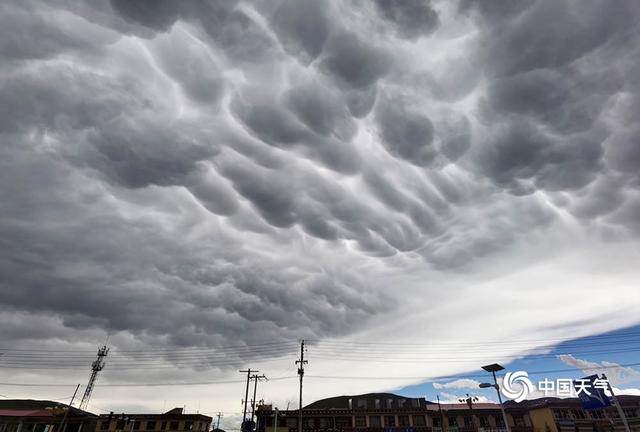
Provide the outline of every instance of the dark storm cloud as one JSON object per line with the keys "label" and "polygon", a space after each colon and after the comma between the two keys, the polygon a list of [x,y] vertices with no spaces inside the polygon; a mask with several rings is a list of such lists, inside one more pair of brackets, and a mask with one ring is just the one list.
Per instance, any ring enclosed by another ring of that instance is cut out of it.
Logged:
{"label": "dark storm cloud", "polygon": [[[357,292],[364,289],[357,275],[345,275],[338,280],[319,267],[289,273],[276,270],[287,267],[275,258],[267,262],[260,260],[236,241],[218,233],[215,244],[193,244],[183,232],[180,238],[162,228],[161,222],[143,216],[136,221],[123,220],[116,207],[106,206],[100,191],[91,189],[68,192],[74,181],[71,170],[62,163],[16,151],[8,154],[4,151],[2,175],[3,194],[14,206],[3,206],[2,247],[14,253],[2,260],[1,300],[3,305],[35,313],[62,313],[68,327],[81,329],[94,326],[112,331],[128,331],[150,342],[163,335],[177,334],[192,328],[212,334],[211,343],[223,335],[226,344],[236,340],[251,322],[270,322],[251,337],[281,338],[285,327],[309,335],[330,334],[352,326],[368,315],[385,308],[380,299]],[[204,215],[180,195],[165,203],[159,195],[152,201],[157,210],[163,208],[179,218],[183,210],[191,210],[191,215],[180,223],[192,230],[203,221]],[[309,291],[328,290],[315,302],[306,302]],[[37,190],[27,198],[22,195],[23,188]],[[18,171],[28,167],[36,176]],[[153,211],[142,204],[138,211]],[[73,221],[67,220],[67,211],[74,215]],[[177,337],[172,343],[186,344]],[[326,302],[340,307],[323,307]],[[345,302],[339,301],[340,293],[344,294]],[[330,293],[330,298],[319,300]]]}
{"label": "dark storm cloud", "polygon": [[375,0],[376,5],[381,15],[386,19],[394,23],[398,33],[404,37],[411,38],[415,38],[421,35],[428,35],[437,28],[439,21],[437,12],[433,9],[432,2],[428,0]]}
{"label": "dark storm cloud", "polygon": [[[624,37],[634,24],[639,7],[633,2],[617,2],[595,1],[580,5],[563,1],[559,2],[540,0],[533,2],[521,2],[517,5],[510,2],[496,2],[490,6],[480,5],[479,10],[489,12],[486,16],[489,29],[487,36],[492,40],[488,52],[491,62],[486,64],[500,74],[513,74],[536,69],[564,67],[619,37]],[[579,14],[575,9],[580,8]]]}
{"label": "dark storm cloud", "polygon": [[320,85],[308,84],[291,89],[285,96],[286,102],[288,106],[305,125],[315,132],[321,135],[328,135],[334,133],[345,141],[349,141],[355,131],[356,127],[352,121],[346,107],[338,95],[331,90]]}
{"label": "dark storm cloud", "polygon": [[308,64],[319,56],[328,37],[331,26],[327,11],[330,6],[313,0],[300,0],[302,1],[290,2],[284,1],[273,14],[271,18],[272,26],[285,50],[290,54],[301,60],[304,64]]}
{"label": "dark storm cloud", "polygon": [[[216,346],[270,340],[345,336],[397,312],[399,300],[388,287],[392,279],[399,292],[431,288],[407,281],[408,274],[467,269],[517,245],[532,244],[569,224],[612,241],[639,234],[640,158],[637,119],[640,112],[640,54],[637,41],[638,6],[633,1],[576,3],[567,1],[493,2],[380,1],[358,10],[360,2],[274,1],[265,2],[117,1],[106,3],[59,1],[0,6],[0,142],[0,323],[16,315],[57,322],[59,326],[32,336],[89,340],[104,329],[130,343]],[[8,337],[20,338],[33,327],[12,327]]]}
{"label": "dark storm cloud", "polygon": [[[625,145],[631,141],[625,136],[618,145],[608,145],[621,136],[628,135],[627,128],[621,125],[614,101],[626,94],[638,94],[639,87],[625,70],[634,70],[636,62],[628,60],[629,52],[637,52],[637,38],[633,25],[638,19],[638,7],[632,2],[611,3],[598,1],[579,6],[566,2],[537,1],[533,2],[465,2],[464,7],[478,13],[478,20],[485,29],[483,40],[484,48],[480,55],[485,58],[485,70],[491,78],[480,106],[482,121],[489,129],[488,135],[474,151],[480,169],[499,184],[505,185],[514,193],[531,193],[537,190],[579,190],[601,176],[609,175],[607,168],[617,168],[611,157],[617,152],[624,153]],[[579,205],[582,216],[593,211]]]}
{"label": "dark storm cloud", "polygon": [[434,127],[428,117],[405,107],[403,101],[386,100],[380,104],[376,116],[381,132],[381,138],[386,149],[393,155],[420,166],[427,166],[432,163],[438,154],[433,145]]}
{"label": "dark storm cloud", "polygon": [[[105,29],[92,29],[83,20],[61,11],[56,14],[49,15],[36,13],[29,9],[28,5],[17,2],[0,4],[0,55],[6,60],[23,60],[33,58],[51,58],[64,51],[79,50],[94,51],[102,45],[110,43],[117,39],[117,35]],[[63,25],[64,19],[71,19],[74,25]]]}
{"label": "dark storm cloud", "polygon": [[181,2],[175,2],[168,0],[161,0],[151,4],[141,0],[125,1],[127,0],[111,0],[111,4],[115,11],[121,15],[127,20],[146,26],[158,31],[167,31],[176,21],[180,16]]}
{"label": "dark storm cloud", "polygon": [[[348,139],[355,133],[355,127],[350,120],[341,109],[341,101],[335,96],[320,94],[322,90],[312,87],[292,89],[284,94],[282,98],[274,95],[261,95],[261,90],[250,87],[234,97],[230,109],[246,127],[251,134],[265,143],[280,148],[291,149],[306,157],[316,160],[336,171],[346,173],[354,173],[359,169],[360,157],[355,147],[349,144]],[[331,132],[337,137],[323,136]]]}
{"label": "dark storm cloud", "polygon": [[362,118],[369,114],[376,101],[377,93],[377,86],[371,86],[364,90],[350,90],[345,93],[346,101],[348,107],[352,115],[357,118]]}
{"label": "dark storm cloud", "polygon": [[322,61],[321,67],[334,76],[339,85],[360,90],[365,89],[375,83],[389,71],[391,59],[388,54],[380,49],[370,45],[354,33],[338,33],[327,42],[326,56]]}

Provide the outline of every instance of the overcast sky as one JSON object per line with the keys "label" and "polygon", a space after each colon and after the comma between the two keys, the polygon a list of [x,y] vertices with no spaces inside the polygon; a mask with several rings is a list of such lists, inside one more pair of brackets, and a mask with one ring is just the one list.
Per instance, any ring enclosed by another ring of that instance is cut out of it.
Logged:
{"label": "overcast sky", "polygon": [[[91,354],[108,337],[113,350],[205,348],[281,343],[282,359],[260,367],[274,376],[294,375],[295,341],[301,339],[429,344],[435,341],[565,340],[639,324],[640,230],[640,5],[636,0],[440,1],[399,0],[293,1],[101,1],[53,0],[2,2],[0,10],[0,348],[81,349]],[[202,404],[202,411],[239,411],[242,383],[216,388],[148,389],[96,391],[97,406],[159,410],[165,405]],[[407,365],[317,360],[309,347],[309,374],[429,376],[468,371],[483,363],[450,350],[461,361]],[[241,379],[236,369],[260,363],[263,355],[238,353],[208,369],[168,368],[158,372],[105,370],[102,382]],[[2,382],[86,382],[88,366],[60,372],[0,369]],[[345,381],[309,384],[308,397],[399,387],[396,381]],[[296,380],[269,383],[264,398],[295,401]],[[2,388],[1,395],[47,397],[71,393],[73,389]],[[501,344],[490,356],[498,361],[519,351]]]}

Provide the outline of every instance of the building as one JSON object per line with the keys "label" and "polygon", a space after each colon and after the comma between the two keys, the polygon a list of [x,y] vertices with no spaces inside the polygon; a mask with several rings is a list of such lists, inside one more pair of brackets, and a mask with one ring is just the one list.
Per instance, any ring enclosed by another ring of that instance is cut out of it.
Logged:
{"label": "building", "polygon": [[[388,393],[373,393],[361,395],[332,397],[315,402],[303,408],[303,432],[326,432],[330,431],[351,432],[373,432],[377,431],[396,432],[441,432],[444,419],[445,429],[449,432],[477,431],[475,425],[486,425],[486,429],[497,429],[501,427],[502,418],[499,406],[495,404],[474,404],[472,410],[465,404],[439,405],[421,398],[410,398]],[[276,432],[276,412],[270,405],[257,407],[257,432]],[[287,411],[278,411],[277,428],[280,432],[297,432],[298,422],[298,409]],[[533,432],[532,428],[524,429],[518,432]]]}
{"label": "building", "polygon": [[[372,393],[361,395],[332,397],[315,402],[303,408],[303,432],[502,432],[506,431],[500,405],[492,403],[473,403],[470,408],[466,403],[442,404],[427,401],[423,398],[408,398],[389,393]],[[615,407],[610,407],[604,410],[586,411],[582,409],[579,399],[542,398],[518,403],[510,401],[505,403],[506,417],[512,432],[624,432],[624,427]],[[298,432],[298,410],[277,411],[270,405],[262,405],[257,408],[257,432]],[[627,418],[632,432],[640,432],[640,396],[618,396]]]}
{"label": "building", "polygon": [[[477,432],[500,431],[506,430],[501,410],[499,405],[494,403],[473,403],[470,408],[466,403],[446,404],[428,403],[427,408],[427,412],[428,422],[432,432]],[[532,425],[527,416],[524,410],[515,407],[507,413],[507,418],[512,432],[534,432]]]}
{"label": "building", "polygon": [[183,408],[175,408],[163,414],[103,414],[99,416],[99,421],[94,431],[99,432],[181,432],[185,431],[204,432],[208,432],[212,421],[211,417],[199,414],[183,414]]}
{"label": "building", "polygon": [[95,430],[98,417],[94,414],[71,407],[59,402],[44,400],[32,400],[18,399],[16,400],[0,400],[0,432],[91,432]]}
{"label": "building", "polygon": [[[515,406],[525,409],[534,432],[625,432],[624,426],[616,408],[612,406],[605,409],[586,411],[582,409],[579,399],[575,398],[549,398],[526,400],[517,404],[510,401],[505,404],[509,412]],[[640,432],[640,396],[629,396],[623,395],[617,397],[629,424],[631,431]]]}

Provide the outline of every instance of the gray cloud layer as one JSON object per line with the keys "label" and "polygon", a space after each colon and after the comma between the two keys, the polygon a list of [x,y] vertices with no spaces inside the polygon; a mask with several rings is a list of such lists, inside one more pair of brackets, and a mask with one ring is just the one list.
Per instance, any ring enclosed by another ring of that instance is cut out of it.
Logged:
{"label": "gray cloud layer", "polygon": [[[639,6],[635,1],[592,1],[585,3],[551,0],[512,2],[358,1],[321,4],[316,1],[221,2],[113,0],[109,3],[66,1],[4,3],[0,8],[0,212],[0,313],[43,314],[61,319],[71,333],[92,327],[131,334],[142,343],[211,346],[274,339],[339,336],[351,333],[387,314],[393,315],[403,296],[391,292],[382,280],[401,280],[408,268],[451,272],[532,239],[568,221],[611,241],[640,235],[640,83],[638,41]],[[3,337],[23,340],[25,331],[15,327]]]}

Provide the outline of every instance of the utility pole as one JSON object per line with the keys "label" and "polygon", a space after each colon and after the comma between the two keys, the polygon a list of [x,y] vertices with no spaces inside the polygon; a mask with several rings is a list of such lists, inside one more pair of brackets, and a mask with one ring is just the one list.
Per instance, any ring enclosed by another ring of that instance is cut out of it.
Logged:
{"label": "utility pole", "polygon": [[444,415],[441,406],[439,395],[437,395],[438,408],[441,420],[441,430],[442,432],[446,431],[444,421],[445,423]]}
{"label": "utility pole", "polygon": [[217,430],[219,430],[221,417],[223,417],[223,414],[220,412],[218,412],[216,416],[217,416],[216,429]]}
{"label": "utility pole", "polygon": [[60,426],[60,432],[65,432],[66,428],[66,421],[69,411],[70,411],[75,398],[80,386],[80,384],[78,384],[75,390],[70,402],[64,415]]}
{"label": "utility pole", "polygon": [[245,394],[244,402],[243,417],[243,421],[241,427],[241,431],[244,432],[245,430],[245,426],[247,410],[249,386],[251,378],[251,372],[260,372],[256,370],[253,370],[249,368],[250,369],[244,370],[240,370],[241,373],[247,372],[247,378]]}
{"label": "utility pole", "polygon": [[473,414],[473,403],[478,401],[480,400],[476,397],[472,397],[467,393],[465,398],[461,398],[460,397],[459,402],[463,402],[467,404],[469,408],[469,411],[473,428],[475,430],[477,430],[476,425],[475,417]]}
{"label": "utility pole", "polygon": [[254,386],[252,404],[251,419],[252,423],[254,420],[255,410],[256,394],[257,388],[257,384],[259,380],[263,379],[267,380],[267,378],[264,374],[260,376],[256,374],[251,377],[254,381]]}
{"label": "utility pole", "polygon": [[304,349],[305,343],[304,338],[301,342],[300,355],[300,359],[294,363],[299,364],[298,370],[298,374],[300,378],[299,395],[299,415],[298,428],[298,432],[302,432],[302,403],[304,367],[304,365],[308,363],[308,361],[304,360]]}
{"label": "utility pole", "polygon": [[104,368],[106,364],[104,359],[108,354],[109,348],[105,345],[98,349],[97,356],[96,360],[92,363],[91,370],[92,370],[89,381],[82,398],[79,408],[82,410],[86,410],[88,404],[99,372]]}
{"label": "utility pole", "polygon": [[278,417],[279,411],[277,407],[275,409],[275,415],[274,428],[274,432],[277,432],[278,426]]}

